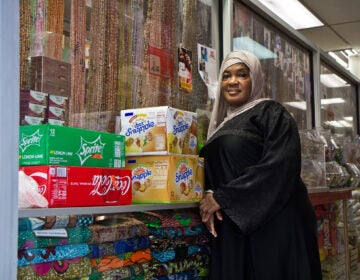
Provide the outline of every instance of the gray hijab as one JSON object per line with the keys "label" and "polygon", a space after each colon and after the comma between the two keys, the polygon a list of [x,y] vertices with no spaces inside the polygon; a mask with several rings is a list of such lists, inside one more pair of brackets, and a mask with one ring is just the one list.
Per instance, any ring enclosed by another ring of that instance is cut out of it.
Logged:
{"label": "gray hijab", "polygon": [[[208,139],[227,121],[240,114],[252,108],[257,104],[269,98],[261,98],[263,94],[262,88],[263,86],[263,79],[261,65],[259,59],[253,54],[247,51],[238,50],[240,51],[233,51],[228,54],[227,55],[222,62],[219,75],[218,85],[211,117],[208,130]],[[238,107],[230,107],[224,98],[221,89],[221,83],[224,71],[229,67],[238,63],[244,63],[250,70],[250,75],[252,86],[251,94],[249,100],[244,104]]]}

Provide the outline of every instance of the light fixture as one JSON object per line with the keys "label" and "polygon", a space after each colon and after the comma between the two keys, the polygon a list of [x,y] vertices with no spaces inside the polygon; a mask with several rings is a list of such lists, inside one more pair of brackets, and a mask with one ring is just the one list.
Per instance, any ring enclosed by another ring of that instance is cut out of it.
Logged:
{"label": "light fixture", "polygon": [[321,105],[339,104],[344,103],[345,103],[345,100],[342,98],[329,98],[325,99],[321,99]]}
{"label": "light fixture", "polygon": [[245,36],[243,37],[237,37],[233,38],[233,49],[236,50],[245,50],[251,52],[256,55],[259,59],[269,59],[274,58],[276,57],[275,53],[274,53],[262,45],[251,39],[250,37]]}
{"label": "light fixture", "polygon": [[257,0],[264,5],[276,15],[295,29],[304,29],[314,27],[323,26],[324,24],[307,9],[303,4],[296,0]]}
{"label": "light fixture", "polygon": [[285,102],[284,104],[289,106],[295,108],[305,111],[306,111],[307,107],[306,102],[304,101],[294,101],[290,102]]}
{"label": "light fixture", "polygon": [[351,116],[347,116],[343,118],[345,119],[344,120],[351,122],[353,121],[353,117]]}
{"label": "light fixture", "polygon": [[335,59],[337,63],[339,63],[342,67],[347,68],[348,64],[337,55],[333,52],[328,52],[329,55]]}
{"label": "light fixture", "polygon": [[320,83],[329,88],[334,88],[350,86],[348,83],[337,75],[335,74],[321,74],[320,77]]}

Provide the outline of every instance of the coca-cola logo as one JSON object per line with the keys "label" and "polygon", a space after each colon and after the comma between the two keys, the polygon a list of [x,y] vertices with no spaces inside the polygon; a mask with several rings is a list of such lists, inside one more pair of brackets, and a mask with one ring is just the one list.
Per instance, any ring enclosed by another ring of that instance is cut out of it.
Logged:
{"label": "coca-cola logo", "polygon": [[117,192],[122,194],[120,195],[125,195],[129,192],[131,185],[131,180],[130,176],[105,175],[94,175],[92,179],[92,183],[93,189],[90,193],[90,195],[94,195],[105,196],[111,192]]}
{"label": "coca-cola logo", "polygon": [[47,173],[43,172],[35,172],[29,175],[29,176],[33,178],[38,184],[38,192],[42,195],[44,196],[46,192],[47,186]]}

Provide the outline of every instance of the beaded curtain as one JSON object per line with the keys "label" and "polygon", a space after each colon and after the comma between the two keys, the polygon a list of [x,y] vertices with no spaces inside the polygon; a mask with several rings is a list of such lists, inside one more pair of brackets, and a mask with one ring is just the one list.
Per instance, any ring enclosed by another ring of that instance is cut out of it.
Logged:
{"label": "beaded curtain", "polygon": [[[28,57],[36,55],[50,56],[55,59],[68,61],[72,64],[69,126],[113,132],[116,130],[115,121],[121,109],[168,105],[177,108],[192,111],[205,108],[208,101],[207,89],[197,70],[197,43],[211,47],[211,0],[197,0],[64,0],[20,0],[21,30],[20,81],[22,89],[26,89],[28,84]],[[179,90],[178,69],[178,47],[186,48],[192,52],[193,79],[193,89],[190,94]],[[172,64],[170,77],[154,75],[149,70],[149,55],[152,49],[160,50],[161,56],[165,54]],[[85,45],[89,45],[88,63],[86,63]],[[63,44],[69,40],[69,44]]]}

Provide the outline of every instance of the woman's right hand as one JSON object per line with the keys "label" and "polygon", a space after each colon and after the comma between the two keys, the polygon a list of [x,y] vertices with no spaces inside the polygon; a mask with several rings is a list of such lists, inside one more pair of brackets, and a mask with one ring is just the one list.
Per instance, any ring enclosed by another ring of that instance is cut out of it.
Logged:
{"label": "woman's right hand", "polygon": [[200,202],[200,213],[202,220],[202,222],[204,222],[208,229],[211,234],[215,237],[217,237],[217,234],[215,230],[214,221],[214,214],[216,215],[217,219],[222,220],[222,216],[221,211],[220,212],[221,207],[216,201],[214,198],[212,193],[206,193],[203,198]]}

